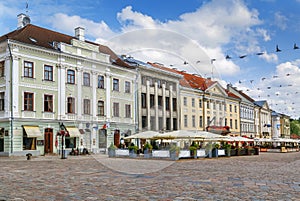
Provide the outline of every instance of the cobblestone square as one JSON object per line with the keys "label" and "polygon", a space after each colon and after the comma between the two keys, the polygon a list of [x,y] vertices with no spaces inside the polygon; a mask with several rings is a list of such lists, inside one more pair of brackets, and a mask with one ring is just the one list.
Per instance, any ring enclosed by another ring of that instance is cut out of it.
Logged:
{"label": "cobblestone square", "polygon": [[57,156],[40,156],[27,161],[25,157],[0,158],[0,200],[179,200],[251,200],[255,201],[274,200],[300,200],[300,152],[293,153],[262,153],[257,156],[246,156],[212,159],[190,159],[174,161],[148,159],[110,158],[104,155],[70,156],[66,159],[61,159]]}

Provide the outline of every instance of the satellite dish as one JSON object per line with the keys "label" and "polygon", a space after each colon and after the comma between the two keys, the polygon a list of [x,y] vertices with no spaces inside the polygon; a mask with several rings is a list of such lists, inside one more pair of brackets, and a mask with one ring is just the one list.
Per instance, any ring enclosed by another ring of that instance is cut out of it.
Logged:
{"label": "satellite dish", "polygon": [[31,21],[29,17],[27,16],[25,16],[22,21],[24,27],[25,26],[28,24],[30,24],[30,20]]}

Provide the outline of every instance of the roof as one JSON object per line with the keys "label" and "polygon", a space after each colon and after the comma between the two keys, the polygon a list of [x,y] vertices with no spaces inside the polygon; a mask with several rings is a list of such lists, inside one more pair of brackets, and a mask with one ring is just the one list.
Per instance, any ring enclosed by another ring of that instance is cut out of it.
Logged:
{"label": "roof", "polygon": [[264,100],[260,100],[262,101],[255,101],[254,104],[259,105],[257,106],[263,107],[263,105],[267,102]]}
{"label": "roof", "polygon": [[236,98],[237,99],[241,99],[241,98],[233,93],[226,89],[225,90],[229,97]]}
{"label": "roof", "polygon": [[149,62],[147,63],[157,68],[164,70],[182,75],[184,76],[182,77],[184,78],[180,79],[180,84],[181,86],[195,89],[199,89],[203,91],[204,91],[217,82],[210,79],[207,79],[200,76],[191,74],[184,71],[180,71],[176,69],[166,67],[162,65],[155,63],[151,63]]}
{"label": "roof", "polygon": [[[9,39],[32,45],[34,45],[49,49],[56,50],[53,46],[53,42],[60,42],[72,45],[71,44],[72,39],[77,39],[76,37],[57,32],[31,24],[29,24],[20,29],[15,30],[0,37],[0,42]],[[85,40],[86,43],[88,43],[99,46],[99,52],[110,55],[110,60],[111,58],[112,63],[125,67],[131,67],[121,60],[109,47],[89,41]]]}

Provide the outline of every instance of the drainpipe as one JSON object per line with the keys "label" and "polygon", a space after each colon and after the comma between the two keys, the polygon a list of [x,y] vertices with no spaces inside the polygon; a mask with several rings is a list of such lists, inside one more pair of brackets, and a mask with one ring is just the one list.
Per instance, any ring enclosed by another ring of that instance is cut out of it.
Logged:
{"label": "drainpipe", "polygon": [[13,153],[13,59],[10,46],[8,36],[6,36],[7,38],[7,42],[10,58],[10,106],[11,112],[10,117],[11,115],[10,119],[10,123],[11,137],[11,153]]}

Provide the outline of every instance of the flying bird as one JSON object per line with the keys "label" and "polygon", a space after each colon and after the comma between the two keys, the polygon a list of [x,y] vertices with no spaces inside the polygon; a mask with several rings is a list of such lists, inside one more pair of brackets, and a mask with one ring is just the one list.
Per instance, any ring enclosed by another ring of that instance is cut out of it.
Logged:
{"label": "flying bird", "polygon": [[299,49],[299,48],[296,44],[295,42],[294,45],[293,49],[296,50],[294,49]]}
{"label": "flying bird", "polygon": [[226,60],[228,60],[232,58],[228,55],[226,55]]}
{"label": "flying bird", "polygon": [[276,52],[281,52],[281,51],[278,46],[277,44],[276,46]]}

